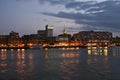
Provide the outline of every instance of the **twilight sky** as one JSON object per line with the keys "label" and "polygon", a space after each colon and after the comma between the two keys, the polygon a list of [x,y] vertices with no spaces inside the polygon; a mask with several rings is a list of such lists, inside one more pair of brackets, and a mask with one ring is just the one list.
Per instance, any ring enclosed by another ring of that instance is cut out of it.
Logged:
{"label": "twilight sky", "polygon": [[60,34],[64,27],[68,32],[69,33],[78,32],[84,30],[94,30],[98,29],[104,31],[117,32],[114,34],[119,35],[120,35],[120,0],[0,0],[0,35],[4,35],[9,34],[12,30],[19,33],[20,35],[29,34],[36,34],[37,32],[37,30],[43,30],[45,29],[45,25],[50,24],[54,25],[54,35],[56,35]]}

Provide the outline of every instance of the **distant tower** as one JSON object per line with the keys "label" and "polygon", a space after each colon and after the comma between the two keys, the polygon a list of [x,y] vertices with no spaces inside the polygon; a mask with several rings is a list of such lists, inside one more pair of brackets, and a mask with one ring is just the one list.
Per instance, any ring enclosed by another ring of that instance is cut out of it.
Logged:
{"label": "distant tower", "polygon": [[67,34],[67,32],[65,28],[64,28],[62,32],[62,34]]}
{"label": "distant tower", "polygon": [[46,25],[46,37],[53,37],[53,30],[54,26],[52,25]]}

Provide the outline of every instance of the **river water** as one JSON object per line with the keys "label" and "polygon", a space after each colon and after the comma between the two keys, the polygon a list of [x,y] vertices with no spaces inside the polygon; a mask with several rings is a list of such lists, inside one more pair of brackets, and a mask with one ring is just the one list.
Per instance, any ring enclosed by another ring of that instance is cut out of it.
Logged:
{"label": "river water", "polygon": [[112,48],[102,47],[97,48],[95,47],[87,47],[89,48],[71,49],[56,49],[36,50],[29,50],[20,49],[16,50],[10,49],[12,50],[1,49],[0,52],[0,80],[120,80],[120,47],[110,47]]}

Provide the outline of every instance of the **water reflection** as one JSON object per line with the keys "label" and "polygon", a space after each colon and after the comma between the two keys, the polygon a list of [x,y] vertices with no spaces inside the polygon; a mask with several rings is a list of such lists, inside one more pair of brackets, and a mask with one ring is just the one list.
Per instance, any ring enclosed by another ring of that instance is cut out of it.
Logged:
{"label": "water reflection", "polygon": [[1,57],[0,55],[1,58],[0,59],[4,61],[7,59],[6,50],[7,49],[1,49]]}
{"label": "water reflection", "polygon": [[[44,66],[45,68],[45,72],[48,72],[48,75],[46,75],[49,79],[44,79],[47,80],[73,80],[73,77],[77,79],[75,80],[79,79],[79,72],[77,71],[78,67],[78,65],[80,62],[80,55],[79,51],[70,51],[72,50],[68,51],[63,50],[58,52],[54,51],[56,52],[53,51],[51,54],[48,50],[47,52],[49,52],[44,54],[44,58],[46,59],[45,62]],[[49,75],[52,76],[52,75],[49,74],[55,74],[54,79],[51,77],[49,77]]]}
{"label": "water reflection", "polygon": [[101,55],[108,56],[108,47],[87,47],[88,51],[88,55]]}
{"label": "water reflection", "polygon": [[1,66],[0,72],[4,72],[3,73],[7,71],[6,67],[7,67],[8,64],[7,63],[6,58],[7,60],[6,49],[1,49],[0,56],[0,68]]}
{"label": "water reflection", "polygon": [[120,59],[119,56],[120,52],[120,48],[119,47],[115,48],[102,47],[96,48],[98,47],[89,47],[87,48],[82,48],[78,50],[61,50],[57,49],[49,50],[26,50],[22,49],[14,50],[1,50],[0,53],[0,80],[42,80],[120,80],[119,73],[120,75],[120,67],[119,69],[120,63],[119,64]]}
{"label": "water reflection", "polygon": [[26,62],[25,57],[26,59],[25,52],[26,51],[20,50],[18,48],[17,52],[18,50],[17,54],[17,58],[16,67],[16,72],[18,73],[22,73],[20,74],[25,73]]}
{"label": "water reflection", "polygon": [[[20,75],[23,76],[27,74],[28,76],[28,72],[33,72],[34,66],[33,61],[34,57],[32,53],[27,53],[26,55],[26,51],[23,49],[13,50],[12,48],[11,50],[1,49],[0,54],[0,74],[2,75],[4,72],[4,76],[0,76],[0,80],[3,79],[3,80],[7,80],[5,76],[8,76],[9,79],[11,77],[11,79],[14,77],[14,79],[18,80],[24,80],[24,78],[18,79],[17,79],[18,77],[16,76]],[[9,76],[11,75],[15,75],[13,76]],[[8,73],[9,75],[7,75]]]}
{"label": "water reflection", "polygon": [[119,80],[120,78],[120,77],[117,77],[120,75],[120,71],[119,73],[120,69],[116,66],[120,65],[119,61],[120,59],[119,60],[120,52],[120,47],[115,46],[113,47],[108,47],[110,48],[106,47],[89,47],[87,48],[88,52],[88,55],[101,55],[99,56],[88,56],[87,62],[89,67],[88,70],[92,73],[96,73],[97,76],[102,79],[111,80]]}
{"label": "water reflection", "polygon": [[79,53],[69,52],[66,53],[66,52],[58,54],[53,54],[45,53],[44,56],[45,59],[56,58],[75,58],[80,56],[80,54]]}
{"label": "water reflection", "polygon": [[109,50],[109,55],[114,56],[120,56],[120,47],[116,46],[112,47],[110,47]]}
{"label": "water reflection", "polygon": [[89,66],[88,71],[91,73],[95,73],[98,78],[104,80],[102,79],[107,80],[109,80],[111,77],[111,71],[110,67],[109,58],[107,57],[100,58],[96,56],[97,57],[94,57],[88,56],[88,68]]}
{"label": "water reflection", "polygon": [[120,47],[115,46],[113,47],[87,47],[88,53],[88,55],[98,55],[109,56],[107,55],[112,56],[120,56]]}
{"label": "water reflection", "polygon": [[77,78],[79,79],[79,72],[77,71],[78,67],[77,64],[78,66],[79,60],[80,59],[76,59],[68,60],[70,59],[66,60],[63,60],[63,63],[62,61],[60,65],[61,71],[62,79],[67,80],[72,80],[74,78],[72,77]]}
{"label": "water reflection", "polygon": [[64,58],[72,58],[79,57],[81,55],[78,53],[63,53],[60,55]]}

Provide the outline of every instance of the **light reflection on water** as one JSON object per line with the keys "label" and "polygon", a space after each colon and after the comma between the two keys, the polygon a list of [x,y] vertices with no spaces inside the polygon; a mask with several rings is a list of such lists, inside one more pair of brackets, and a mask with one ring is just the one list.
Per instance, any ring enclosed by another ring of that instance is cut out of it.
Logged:
{"label": "light reflection on water", "polygon": [[108,56],[108,47],[87,47],[88,49],[88,55],[101,55]]}
{"label": "light reflection on water", "polygon": [[120,56],[120,47],[114,46],[116,47],[87,47],[88,53],[88,55],[97,55],[108,56],[112,55],[110,56]]}
{"label": "light reflection on water", "polygon": [[39,50],[23,50],[25,49],[11,50],[1,49],[0,54],[0,80],[120,80],[120,76],[119,78],[120,72],[120,68],[119,70],[120,62],[119,64],[120,58],[120,47],[114,47],[110,48],[106,47],[98,47],[100,48],[94,47],[90,47],[86,48],[82,48],[78,50],[61,50],[57,49]]}

